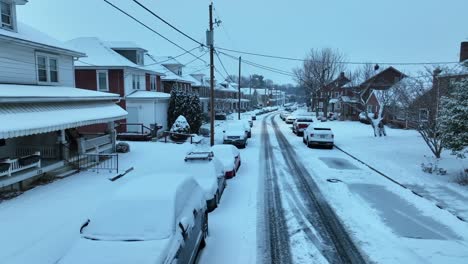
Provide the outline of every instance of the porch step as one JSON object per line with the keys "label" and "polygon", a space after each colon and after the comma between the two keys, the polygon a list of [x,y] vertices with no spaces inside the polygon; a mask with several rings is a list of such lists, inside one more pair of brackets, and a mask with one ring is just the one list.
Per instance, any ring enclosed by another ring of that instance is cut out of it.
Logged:
{"label": "porch step", "polygon": [[48,172],[47,175],[48,177],[57,178],[65,178],[70,176],[78,172],[78,170],[69,165],[65,165],[65,166],[59,168],[55,170]]}

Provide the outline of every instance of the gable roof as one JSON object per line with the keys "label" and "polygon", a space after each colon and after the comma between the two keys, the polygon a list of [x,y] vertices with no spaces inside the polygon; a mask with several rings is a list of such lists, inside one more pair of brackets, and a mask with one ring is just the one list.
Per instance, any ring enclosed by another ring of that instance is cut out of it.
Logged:
{"label": "gable roof", "polygon": [[81,37],[79,38],[73,39],[66,42],[69,45],[74,47],[79,48],[86,52],[87,57],[81,59],[75,62],[75,66],[79,67],[82,66],[88,67],[89,66],[112,67],[126,67],[139,68],[140,66],[132,62],[113,50],[113,49],[106,45],[106,43],[95,37]]}
{"label": "gable roof", "polygon": [[82,49],[72,47],[32,27],[18,21],[17,24],[17,32],[7,30],[0,28],[0,38],[26,43],[30,45],[40,47],[46,49],[56,50],[62,53],[70,55],[76,57],[83,57],[86,55],[80,51]]}
{"label": "gable roof", "polygon": [[370,86],[370,88],[378,90],[382,90],[387,89],[391,87],[400,80],[406,77],[408,77],[407,76],[398,70],[392,67],[389,67],[384,70],[376,74],[363,82],[360,86],[362,88],[367,88],[367,86]]}

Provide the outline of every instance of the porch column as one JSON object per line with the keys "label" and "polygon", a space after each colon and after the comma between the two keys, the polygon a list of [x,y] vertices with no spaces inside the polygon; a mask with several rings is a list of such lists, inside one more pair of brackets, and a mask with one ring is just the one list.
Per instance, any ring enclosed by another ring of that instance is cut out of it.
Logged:
{"label": "porch column", "polygon": [[116,149],[116,139],[117,135],[114,124],[114,121],[112,121],[107,123],[107,133],[110,135],[112,147],[112,153],[115,153]]}
{"label": "porch column", "polygon": [[68,160],[70,156],[69,145],[67,142],[66,138],[66,134],[64,129],[61,130],[57,132],[59,132],[57,140],[58,145],[60,150],[61,156],[60,158],[64,160]]}

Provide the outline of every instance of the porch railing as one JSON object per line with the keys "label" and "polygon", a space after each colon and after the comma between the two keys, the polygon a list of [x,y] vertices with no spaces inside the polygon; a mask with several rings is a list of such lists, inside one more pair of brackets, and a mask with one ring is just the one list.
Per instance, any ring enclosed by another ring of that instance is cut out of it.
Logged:
{"label": "porch railing", "polygon": [[86,154],[79,154],[73,157],[69,160],[69,164],[81,171],[93,171],[98,172],[100,171],[119,172],[119,157],[117,153],[105,154],[101,154],[88,153]]}
{"label": "porch railing", "polygon": [[42,146],[17,146],[16,151],[16,156],[19,157],[25,156],[32,155],[37,152],[40,152],[42,158],[47,159],[55,159],[60,158],[60,150],[58,146],[59,145],[46,145]]}
{"label": "porch railing", "polygon": [[38,151],[34,153],[35,154],[19,157],[20,158],[11,159],[7,159],[0,161],[0,177],[2,176],[6,176],[11,177],[14,173],[25,170],[31,168],[41,168],[41,153]]}
{"label": "porch railing", "polygon": [[79,151],[81,153],[85,153],[91,151],[100,152],[98,151],[104,150],[108,150],[103,146],[111,146],[112,142],[112,138],[110,134],[104,134],[106,135],[102,135],[91,138],[82,137],[78,139]]}

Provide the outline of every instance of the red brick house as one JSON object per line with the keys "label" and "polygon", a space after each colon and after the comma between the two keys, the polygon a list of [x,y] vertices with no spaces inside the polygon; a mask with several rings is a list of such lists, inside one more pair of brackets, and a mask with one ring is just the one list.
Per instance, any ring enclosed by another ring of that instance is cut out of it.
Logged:
{"label": "red brick house", "polygon": [[[167,109],[169,98],[169,94],[162,93],[163,89],[162,80],[164,76],[164,68],[160,65],[152,60],[145,49],[131,42],[106,42],[96,38],[88,37],[74,39],[67,42],[68,44],[86,52],[88,56],[77,61],[75,65],[75,81],[77,87],[86,89],[119,94],[121,97],[119,104],[122,108],[126,109],[128,113],[126,120],[121,120],[120,123],[135,124],[141,125],[128,125],[119,127],[120,131],[136,132],[141,130],[150,131],[148,128],[152,128],[159,125],[167,129]],[[99,130],[104,128],[95,126],[87,129],[92,130]]]}

